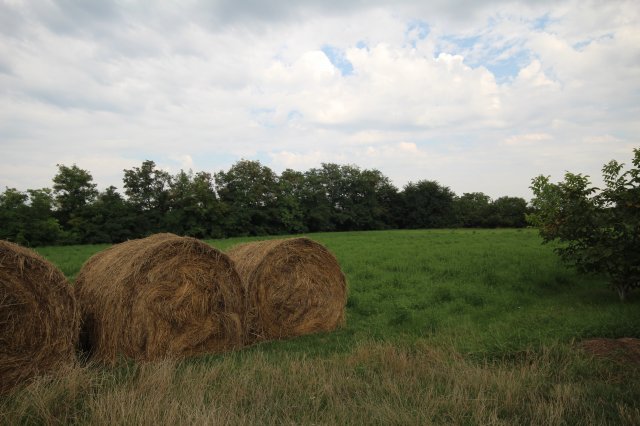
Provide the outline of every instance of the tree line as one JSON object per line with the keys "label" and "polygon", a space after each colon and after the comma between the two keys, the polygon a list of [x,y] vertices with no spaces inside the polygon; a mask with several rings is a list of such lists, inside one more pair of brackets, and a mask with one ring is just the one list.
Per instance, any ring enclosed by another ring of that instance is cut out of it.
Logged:
{"label": "tree line", "polygon": [[449,188],[431,180],[412,181],[399,190],[380,171],[330,163],[302,172],[287,169],[279,175],[258,161],[240,160],[228,169],[217,173],[181,171],[174,175],[158,168],[153,161],[145,160],[140,166],[124,170],[122,195],[113,185],[99,192],[90,172],[75,166],[59,165],[51,188],[30,189],[25,192],[9,187],[0,195],[0,238],[31,246],[64,244],[115,243],[159,232],[168,232],[200,238],[219,238],[236,236],[303,233],[307,232],[460,227],[524,227],[527,203],[523,198],[505,196],[494,200],[482,193],[468,193],[458,196]]}

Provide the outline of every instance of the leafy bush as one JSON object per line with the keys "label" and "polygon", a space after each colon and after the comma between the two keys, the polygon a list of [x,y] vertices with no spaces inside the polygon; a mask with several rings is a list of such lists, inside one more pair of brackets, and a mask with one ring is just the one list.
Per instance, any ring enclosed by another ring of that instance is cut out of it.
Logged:
{"label": "leafy bush", "polygon": [[623,172],[624,165],[613,160],[604,166],[602,170],[605,188],[601,189],[592,186],[588,177],[580,174],[566,173],[564,181],[556,184],[550,183],[549,177],[539,176],[533,179],[531,188],[536,196],[532,201],[535,212],[528,216],[529,221],[538,227],[545,242],[556,241],[563,243],[556,250],[564,261],[575,266],[580,272],[603,273],[608,276],[611,284],[623,302],[631,289],[640,287],[640,149],[634,149],[633,167]]}

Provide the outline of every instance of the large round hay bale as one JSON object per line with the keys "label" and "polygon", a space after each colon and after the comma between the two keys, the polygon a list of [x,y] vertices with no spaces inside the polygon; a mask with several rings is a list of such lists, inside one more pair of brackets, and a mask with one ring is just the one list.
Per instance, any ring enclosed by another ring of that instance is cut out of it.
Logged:
{"label": "large round hay bale", "polygon": [[244,282],[247,294],[247,335],[245,339],[249,342],[290,337],[332,330],[344,323],[347,292],[346,280],[335,257],[323,246],[307,238],[295,238],[282,240],[270,240],[244,244],[232,248],[228,252]]}
{"label": "large round hay bale", "polygon": [[63,273],[51,263],[33,251],[6,241],[0,241],[0,393],[5,393],[16,385],[40,374],[50,373],[72,364],[75,360],[75,350],[77,345],[80,321],[78,308],[70,285]]}
{"label": "large round hay bale", "polygon": [[167,234],[157,234],[152,236],[115,245],[95,255],[84,264],[76,280],[76,294],[81,307],[82,317],[81,344],[94,360],[114,364],[119,354],[136,360],[147,361],[165,358],[177,358],[206,353],[217,353],[237,348],[242,345],[245,304],[244,289],[231,261],[224,253],[196,239]]}

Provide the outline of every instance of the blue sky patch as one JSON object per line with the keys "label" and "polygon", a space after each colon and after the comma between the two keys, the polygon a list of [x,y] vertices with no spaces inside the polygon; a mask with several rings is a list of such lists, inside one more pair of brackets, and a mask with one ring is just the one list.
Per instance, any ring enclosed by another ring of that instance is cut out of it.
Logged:
{"label": "blue sky patch", "polygon": [[303,114],[300,111],[296,110],[291,110],[287,115],[287,120],[290,121],[303,118]]}
{"label": "blue sky patch", "polygon": [[[436,57],[442,52],[463,55],[465,64],[473,68],[484,67],[494,74],[495,79],[499,83],[504,83],[516,77],[520,70],[530,62],[530,51],[522,46],[515,44],[510,44],[498,47],[489,45],[485,47],[481,35],[464,37],[446,36],[442,38],[443,44],[438,51],[434,52]],[[508,53],[504,59],[498,59],[502,54]]]}
{"label": "blue sky patch", "polygon": [[250,114],[253,120],[260,125],[266,128],[275,128],[276,126],[273,120],[273,116],[275,112],[275,108],[250,108]]}
{"label": "blue sky patch", "polygon": [[606,40],[610,40],[614,38],[614,34],[606,34],[597,38],[593,38],[581,41],[573,44],[572,47],[576,50],[581,51],[592,43]]}
{"label": "blue sky patch", "polygon": [[411,45],[415,47],[418,40],[422,40],[426,38],[430,33],[430,29],[429,25],[425,22],[416,20],[409,22],[406,29],[405,36]]}
{"label": "blue sky patch", "polygon": [[481,37],[479,35],[477,36],[464,37],[446,36],[442,37],[442,41],[443,40],[454,45],[461,50],[471,49],[475,45],[479,42]]}
{"label": "blue sky patch", "polygon": [[352,75],[354,71],[353,66],[345,56],[343,50],[333,46],[329,45],[324,45],[321,49],[325,54],[333,65],[339,70],[343,76]]}
{"label": "blue sky patch", "polygon": [[520,70],[524,66],[520,62],[510,58],[509,60],[501,61],[495,63],[489,64],[483,64],[494,76],[497,83],[503,83],[512,79],[516,77]]}
{"label": "blue sky patch", "polygon": [[551,19],[548,14],[546,14],[541,17],[537,18],[533,23],[533,28],[536,30],[544,30],[548,25],[551,21]]}
{"label": "blue sky patch", "polygon": [[[521,69],[529,64],[531,60],[531,53],[527,50],[521,50],[516,53],[511,55],[507,59],[488,61],[484,61],[478,64],[483,66],[493,73],[497,83],[504,83],[516,77]],[[498,55],[501,52],[497,52]]]}

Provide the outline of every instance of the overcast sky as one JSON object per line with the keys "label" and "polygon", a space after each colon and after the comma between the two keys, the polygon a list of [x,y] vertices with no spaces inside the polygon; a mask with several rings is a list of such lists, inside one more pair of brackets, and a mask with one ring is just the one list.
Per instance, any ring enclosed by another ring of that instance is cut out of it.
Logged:
{"label": "overcast sky", "polygon": [[85,0],[36,1],[0,0],[0,187],[33,188],[50,187],[58,163],[89,169],[101,189],[111,184],[121,189],[123,169],[138,166],[147,158],[174,174],[179,169],[216,172],[243,158],[259,160],[279,173],[286,168],[303,171],[327,161],[379,169],[400,188],[409,181],[436,180],[458,193],[481,191],[493,197],[508,195],[530,198],[530,178],[543,173],[559,181],[566,170],[586,173],[599,180],[601,166],[610,159],[630,162],[633,147],[640,147],[640,3],[636,1],[579,1],[433,0],[429,1],[299,0],[182,0],[173,2]]}

